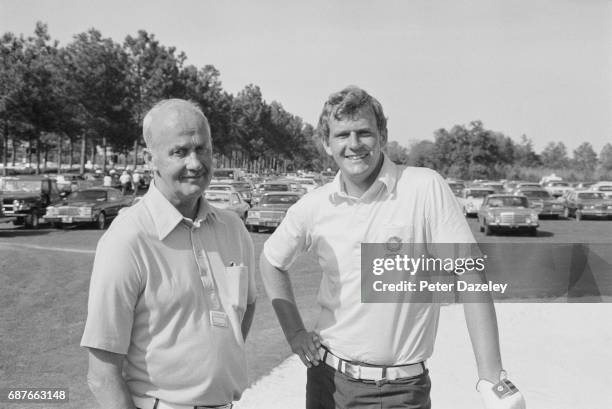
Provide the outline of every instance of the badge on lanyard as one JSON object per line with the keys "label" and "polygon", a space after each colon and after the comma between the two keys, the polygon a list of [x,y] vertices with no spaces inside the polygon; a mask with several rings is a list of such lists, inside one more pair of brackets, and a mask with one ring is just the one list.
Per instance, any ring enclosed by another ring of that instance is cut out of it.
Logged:
{"label": "badge on lanyard", "polygon": [[229,326],[227,314],[225,312],[221,311],[210,311],[210,315],[211,323],[213,326],[220,327],[227,327]]}

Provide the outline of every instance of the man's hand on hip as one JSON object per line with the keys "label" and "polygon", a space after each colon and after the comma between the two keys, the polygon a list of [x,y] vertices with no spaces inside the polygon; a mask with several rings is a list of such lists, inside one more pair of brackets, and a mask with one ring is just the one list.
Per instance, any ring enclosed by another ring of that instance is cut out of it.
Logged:
{"label": "man's hand on hip", "polygon": [[320,340],[317,334],[312,331],[306,331],[305,329],[301,329],[294,334],[289,340],[289,343],[292,351],[300,357],[300,358],[306,367],[318,366],[321,358],[318,351],[321,346]]}

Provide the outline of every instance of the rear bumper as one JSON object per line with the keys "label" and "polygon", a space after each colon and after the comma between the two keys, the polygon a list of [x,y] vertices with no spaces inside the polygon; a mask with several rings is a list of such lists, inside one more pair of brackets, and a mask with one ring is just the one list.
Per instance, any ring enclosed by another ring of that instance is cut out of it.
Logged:
{"label": "rear bumper", "polygon": [[43,216],[43,218],[46,222],[51,223],[76,224],[74,223],[91,223],[96,221],[96,218],[92,216]]}

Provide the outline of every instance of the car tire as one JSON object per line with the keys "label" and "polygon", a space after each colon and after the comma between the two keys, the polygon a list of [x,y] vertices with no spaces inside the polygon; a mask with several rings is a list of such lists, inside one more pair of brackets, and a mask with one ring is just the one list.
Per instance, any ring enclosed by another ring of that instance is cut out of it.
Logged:
{"label": "car tire", "polygon": [[485,224],[484,228],[484,232],[486,236],[491,236],[492,234],[492,228],[488,225]]}
{"label": "car tire", "polygon": [[104,212],[101,212],[98,217],[96,221],[96,226],[98,230],[105,230],[107,226],[107,221],[106,216]]}
{"label": "car tire", "polygon": [[575,219],[577,222],[582,220],[582,215],[580,211],[576,211],[575,214]]}
{"label": "car tire", "polygon": [[530,236],[536,237],[537,235],[537,228],[533,227],[534,228],[530,228],[529,233]]}

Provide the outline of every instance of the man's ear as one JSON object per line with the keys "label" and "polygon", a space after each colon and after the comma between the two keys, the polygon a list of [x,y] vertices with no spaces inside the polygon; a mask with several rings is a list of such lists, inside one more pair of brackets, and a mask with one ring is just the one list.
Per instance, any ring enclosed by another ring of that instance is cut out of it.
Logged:
{"label": "man's ear", "polygon": [[332,156],[332,152],[331,148],[329,144],[329,136],[321,138],[321,142],[324,149],[326,153],[330,156]]}
{"label": "man's ear", "polygon": [[380,132],[381,139],[380,144],[381,144],[381,148],[383,148],[386,146],[388,138],[387,130],[385,129],[384,131]]}
{"label": "man's ear", "polygon": [[151,171],[155,171],[156,169],[155,164],[154,166],[153,156],[154,156],[150,148],[145,148],[143,151],[143,155],[145,162],[148,166]]}

